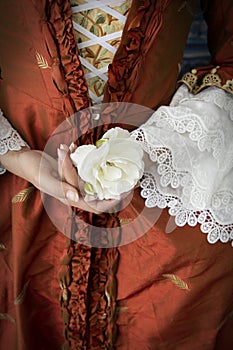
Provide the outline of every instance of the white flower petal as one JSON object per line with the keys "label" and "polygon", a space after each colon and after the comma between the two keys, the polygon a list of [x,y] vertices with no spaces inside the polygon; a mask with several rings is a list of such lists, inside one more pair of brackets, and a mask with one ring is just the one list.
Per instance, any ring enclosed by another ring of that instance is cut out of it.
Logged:
{"label": "white flower petal", "polygon": [[130,161],[136,164],[141,161],[141,160],[143,156],[143,151],[141,145],[138,144],[134,141],[130,139],[128,140],[121,140],[117,139],[109,142],[109,153],[107,159],[108,161],[113,162],[116,160],[122,159],[123,160]]}
{"label": "white flower petal", "polygon": [[103,139],[109,139],[98,147],[91,145],[87,145],[79,147],[77,153],[77,157],[72,156],[78,167],[79,174],[84,181],[88,183],[100,200],[105,199],[119,199],[121,194],[122,193],[127,192],[134,188],[144,171],[143,152],[142,146],[130,137],[130,133],[126,130],[119,128],[113,128],[103,135]]}
{"label": "white flower petal", "polygon": [[112,190],[111,186],[110,188],[103,188],[104,198],[107,199],[120,199],[120,193],[115,191],[116,192],[112,191]]}
{"label": "white flower petal", "polygon": [[102,138],[106,138],[111,139],[119,138],[123,139],[131,137],[130,136],[130,135],[129,131],[126,130],[119,127],[114,127],[116,128],[112,128],[107,131],[102,137]]}
{"label": "white flower petal", "polygon": [[126,192],[131,191],[129,190],[133,189],[136,184],[136,182],[133,182],[127,181],[126,180],[124,181],[119,182],[117,187],[118,193],[121,193],[119,194]]}
{"label": "white flower petal", "polygon": [[100,181],[97,181],[94,187],[95,191],[96,195],[97,193],[98,199],[102,200],[105,199],[105,195],[102,187],[100,183],[98,182]]}
{"label": "white flower petal", "polygon": [[109,150],[109,146],[107,142],[105,144],[98,148],[93,149],[88,155],[88,157],[86,157],[84,162],[82,162],[82,166],[78,166],[78,171],[80,176],[84,181],[89,182],[93,185],[96,180],[95,180],[97,172],[97,171],[102,163],[104,163]]}
{"label": "white flower petal", "polygon": [[137,165],[131,162],[124,163],[115,161],[115,163],[114,161],[115,166],[119,167],[122,171],[123,172],[122,177],[126,177],[139,180],[142,177],[144,168],[144,164],[142,161],[141,163]]}
{"label": "white flower petal", "polygon": [[83,162],[89,153],[95,149],[96,149],[96,146],[92,145],[81,145],[83,146],[79,146],[74,152],[70,154],[70,157],[74,165],[78,167],[81,167]]}
{"label": "white flower petal", "polygon": [[122,172],[120,168],[117,167],[112,165],[106,164],[106,166],[102,168],[103,170],[103,177],[107,180],[111,181],[115,181],[119,180],[122,176]]}
{"label": "white flower petal", "polygon": [[123,181],[115,182],[112,186],[108,188],[109,193],[111,193],[113,195],[119,195],[125,192],[127,192],[131,190],[135,185],[134,181],[132,184],[130,181],[124,180],[126,181]]}

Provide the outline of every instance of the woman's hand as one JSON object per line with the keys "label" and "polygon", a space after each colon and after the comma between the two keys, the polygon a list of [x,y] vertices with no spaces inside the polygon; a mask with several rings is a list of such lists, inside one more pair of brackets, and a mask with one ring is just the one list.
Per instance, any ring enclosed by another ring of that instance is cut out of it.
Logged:
{"label": "woman's hand", "polygon": [[109,213],[110,212],[114,212],[119,210],[123,206],[127,205],[131,197],[129,193],[122,195],[120,200],[97,200],[94,196],[86,195],[84,189],[84,183],[78,175],[77,173],[77,169],[74,167],[70,158],[70,153],[74,151],[76,146],[71,144],[70,150],[67,145],[61,145],[58,151],[58,167],[60,176],[62,180],[70,184],[79,189],[79,201],[75,206],[86,211],[98,214],[105,212]]}
{"label": "woman's hand", "polygon": [[[31,183],[42,192],[51,196],[59,200],[66,205],[79,208],[83,210],[98,214],[111,211],[116,210],[119,203],[117,200],[107,200],[101,201],[97,200],[93,200],[86,202],[82,196],[82,182],[79,178],[77,172],[70,159],[68,147],[63,146],[63,149],[58,149],[58,161],[44,152],[36,150],[32,150],[25,148],[19,151],[9,151],[5,154],[0,156],[0,162],[7,170]],[[78,190],[79,186],[81,187],[79,192]]]}
{"label": "woman's hand", "polygon": [[79,198],[77,189],[73,185],[66,182],[61,182],[58,171],[58,165],[56,160],[50,156],[41,151],[24,148],[19,151],[9,151],[5,154],[0,156],[0,160],[3,166],[9,171],[33,184],[37,188],[41,191],[54,197],[58,199],[64,203],[73,206],[77,206]]}

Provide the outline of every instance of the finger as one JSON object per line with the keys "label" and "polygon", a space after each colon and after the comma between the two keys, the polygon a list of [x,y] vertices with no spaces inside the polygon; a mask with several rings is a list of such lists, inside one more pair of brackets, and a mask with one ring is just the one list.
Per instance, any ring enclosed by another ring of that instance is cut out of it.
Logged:
{"label": "finger", "polygon": [[64,159],[65,157],[63,152],[59,149],[57,149],[58,161],[58,172],[61,179],[62,180],[64,180],[63,169],[63,165]]}
{"label": "finger", "polygon": [[96,210],[95,208],[91,208],[89,205],[84,202],[83,198],[79,197],[77,189],[71,185],[53,176],[53,169],[46,166],[42,168],[44,169],[40,169],[39,184],[35,186],[43,192],[48,194],[62,202],[64,204],[97,214],[100,214],[100,211]]}
{"label": "finger", "polygon": [[[53,178],[52,180],[48,178],[47,181],[45,177],[44,181],[40,181],[40,190],[60,200],[63,200],[69,202],[69,205],[73,205],[78,203],[79,199],[78,191],[73,187],[67,183],[63,182],[62,183],[60,179]],[[46,181],[46,186],[43,182]]]}
{"label": "finger", "polygon": [[110,213],[115,212],[119,210],[119,203],[122,201],[118,200],[96,200],[93,196],[89,196],[89,194],[87,197],[86,195],[84,200],[87,205],[94,210],[95,210],[102,213],[104,212],[106,213]]}
{"label": "finger", "polygon": [[84,210],[84,211],[96,214],[100,214],[103,212],[100,210],[96,209],[96,208],[89,205],[85,202],[83,198],[79,197],[79,202],[75,203],[74,203],[73,207],[74,207]]}
{"label": "finger", "polygon": [[63,180],[75,187],[78,188],[78,175],[77,171],[73,165],[69,155],[69,151],[68,151],[64,149],[59,149],[57,150],[58,154],[58,171],[62,180]]}
{"label": "finger", "polygon": [[78,192],[76,188],[69,184],[63,181],[61,181],[61,179],[57,177],[57,173],[55,174],[53,169],[54,168],[50,167],[48,163],[44,162],[42,167],[40,165],[39,172],[38,181],[34,185],[42,191],[58,199],[63,200],[68,200],[70,204],[71,205],[78,202],[79,198]]}
{"label": "finger", "polygon": [[98,202],[96,208],[102,212],[109,213],[111,213],[119,211],[119,205],[121,201],[119,200],[103,200]]}
{"label": "finger", "polygon": [[67,155],[64,160],[63,167],[63,172],[65,181],[72,185],[73,186],[77,188],[78,188],[78,175],[77,170],[73,165],[69,155]]}
{"label": "finger", "polygon": [[69,147],[70,153],[72,153],[77,149],[77,145],[75,144],[73,143],[75,142],[72,142]]}
{"label": "finger", "polygon": [[60,147],[59,148],[66,151],[67,152],[69,152],[69,148],[68,145],[64,144],[60,144]]}

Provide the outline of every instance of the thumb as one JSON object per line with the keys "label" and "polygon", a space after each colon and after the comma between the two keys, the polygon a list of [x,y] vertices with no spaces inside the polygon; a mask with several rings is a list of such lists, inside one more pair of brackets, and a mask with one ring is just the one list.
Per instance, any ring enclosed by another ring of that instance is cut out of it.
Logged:
{"label": "thumb", "polygon": [[43,192],[62,201],[65,204],[73,206],[73,205],[77,206],[77,203],[79,200],[78,190],[74,187],[66,182],[60,179],[51,172],[49,171],[45,172],[45,171],[40,174],[39,179],[39,183],[34,185],[38,188]]}
{"label": "thumb", "polygon": [[58,181],[58,188],[56,185],[56,190],[57,192],[55,196],[60,200],[66,204],[72,206],[77,206],[77,204],[79,201],[79,195],[77,189],[65,182],[60,180],[56,180]]}
{"label": "thumb", "polygon": [[75,206],[75,204],[77,204],[79,200],[79,196],[77,190],[76,190],[72,187],[70,185],[70,188],[67,188],[65,191],[65,196],[67,200],[68,200],[71,205]]}

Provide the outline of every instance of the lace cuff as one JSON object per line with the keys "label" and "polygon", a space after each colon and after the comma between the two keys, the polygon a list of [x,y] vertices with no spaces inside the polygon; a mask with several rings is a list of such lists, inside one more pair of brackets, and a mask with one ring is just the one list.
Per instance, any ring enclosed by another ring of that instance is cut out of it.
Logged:
{"label": "lace cuff", "polygon": [[182,85],[173,97],[170,106],[161,106],[144,125],[132,133],[132,137],[142,144],[149,160],[145,175],[141,182],[141,196],[146,199],[145,206],[152,207],[169,208],[169,214],[175,217],[175,221],[178,226],[188,225],[193,226],[200,224],[201,231],[208,234],[207,239],[209,243],[232,241],[233,246],[233,96],[223,90],[213,87],[207,88],[195,96],[189,92],[186,86]]}
{"label": "lace cuff", "polygon": [[[10,150],[11,151],[17,151],[21,149],[23,147],[29,147],[27,144],[21,137],[16,130],[12,127],[8,121],[3,115],[2,111],[0,109],[0,155],[2,155],[6,153]],[[7,170],[0,164],[0,175],[4,174]]]}

